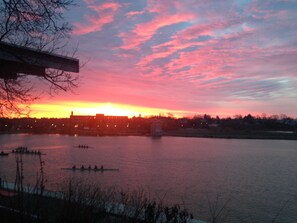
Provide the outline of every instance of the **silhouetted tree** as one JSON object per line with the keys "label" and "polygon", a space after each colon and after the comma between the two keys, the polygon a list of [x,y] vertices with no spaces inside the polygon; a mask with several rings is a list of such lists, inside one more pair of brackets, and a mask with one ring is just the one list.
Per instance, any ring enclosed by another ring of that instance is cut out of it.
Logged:
{"label": "silhouetted tree", "polygon": [[[21,46],[28,47],[42,51],[45,51],[50,53],[57,52],[61,53],[67,44],[71,27],[64,19],[63,15],[68,8],[73,5],[73,0],[0,0],[0,41]],[[17,74],[17,79],[4,78],[0,79],[0,116],[6,116],[13,113],[20,115],[27,111],[23,105],[27,105],[37,98],[37,93],[33,91],[33,83],[37,80],[45,83],[50,94],[60,90],[66,91],[71,89],[77,85],[77,80],[78,76],[59,70],[47,69],[45,74],[34,78],[28,74]]]}
{"label": "silhouetted tree", "polygon": [[246,123],[249,124],[253,124],[255,119],[251,114],[246,115],[248,116],[244,116],[244,118],[243,118]]}

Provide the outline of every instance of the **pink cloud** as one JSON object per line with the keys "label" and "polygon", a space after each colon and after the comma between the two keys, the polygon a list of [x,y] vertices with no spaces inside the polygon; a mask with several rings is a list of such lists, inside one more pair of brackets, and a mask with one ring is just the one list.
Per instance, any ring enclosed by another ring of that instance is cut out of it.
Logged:
{"label": "pink cloud", "polygon": [[162,15],[157,17],[153,20],[149,22],[136,25],[135,29],[132,32],[128,33],[123,33],[120,35],[123,39],[123,43],[125,43],[120,47],[123,49],[129,50],[130,49],[136,49],[142,44],[151,39],[153,36],[160,28],[179,23],[188,21],[192,19],[193,19],[193,15],[189,14],[176,14],[174,15]]}
{"label": "pink cloud", "polygon": [[126,16],[131,17],[135,16],[136,15],[140,15],[144,13],[144,11],[131,11],[127,13]]}
{"label": "pink cloud", "polygon": [[[210,39],[215,38],[215,31],[222,30],[231,26],[235,24],[241,23],[237,20],[233,20],[225,21],[215,21],[211,23],[200,23],[189,27],[183,30],[179,31],[176,35],[172,36],[170,41],[157,45],[152,47],[153,51],[152,54],[148,55],[142,59],[137,65],[143,66],[149,65],[149,63],[157,59],[161,58],[165,58],[177,52],[185,49],[191,47],[209,45],[217,41]],[[224,38],[229,38],[238,36],[243,35],[240,33],[233,33],[225,36]],[[197,37],[206,36],[212,37],[208,40],[201,41],[197,41]],[[243,27],[245,32],[252,32],[252,29],[246,25]]]}
{"label": "pink cloud", "polygon": [[88,8],[96,12],[96,15],[87,15],[86,18],[87,22],[88,20],[88,24],[78,23],[74,23],[75,27],[73,33],[73,34],[77,35],[81,35],[93,32],[97,32],[102,30],[103,26],[113,22],[117,11],[120,7],[120,4],[113,2],[104,3],[99,5],[95,5],[94,1],[87,0],[86,2],[88,6]]}
{"label": "pink cloud", "polygon": [[[230,68],[226,70],[225,66],[230,66],[234,67],[244,63],[244,61],[252,55],[256,55],[259,53],[259,49],[253,48],[246,48],[245,46],[235,45],[230,41],[234,38],[243,39],[248,39],[251,33],[244,30],[240,32],[236,32],[232,34],[221,35],[219,39],[214,39],[202,42],[188,41],[189,37],[194,35],[185,35],[183,39],[177,37],[173,40],[164,44],[159,45],[154,48],[154,52],[140,60],[138,64],[139,68],[145,70],[150,66],[158,67],[158,66],[162,67],[164,73],[170,74],[171,78],[181,79],[185,78],[189,81],[194,80],[195,82],[204,81],[211,78],[223,76],[228,77],[234,77],[236,72]],[[179,53],[173,58],[162,64],[152,63],[155,59],[167,57],[176,52]],[[182,50],[194,46],[199,46],[199,49],[183,52]]]}
{"label": "pink cloud", "polygon": [[156,14],[164,13],[168,14],[168,13],[174,4],[175,4],[176,0],[171,0],[169,5],[168,2],[164,1],[154,0],[148,0],[147,3],[147,11],[148,11],[152,13],[158,13]]}
{"label": "pink cloud", "polygon": [[[155,17],[150,21],[146,22],[137,24],[132,31],[125,33],[121,33],[120,36],[123,41],[122,49],[130,50],[131,49],[138,49],[138,47],[146,42],[152,38],[160,28],[180,23],[185,22],[190,22],[198,17],[193,13],[182,11],[175,12],[175,1],[172,1],[169,5],[167,2],[163,1],[149,0],[147,4],[147,8],[142,12],[136,12],[137,13],[144,13],[145,11],[151,13]],[[135,12],[132,12],[132,16]],[[174,10],[172,11],[172,6]]]}

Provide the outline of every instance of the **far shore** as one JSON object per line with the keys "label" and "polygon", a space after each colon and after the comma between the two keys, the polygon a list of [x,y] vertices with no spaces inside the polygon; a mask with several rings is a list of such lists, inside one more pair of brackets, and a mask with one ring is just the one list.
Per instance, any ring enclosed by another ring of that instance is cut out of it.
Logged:
{"label": "far shore", "polygon": [[247,130],[242,130],[238,131],[221,129],[196,129],[190,128],[188,129],[182,129],[171,131],[170,131],[163,133],[163,136],[186,137],[193,137],[210,138],[214,138],[237,139],[258,139],[279,140],[297,140],[297,133],[295,132],[281,131],[275,131],[253,130],[255,131]]}
{"label": "far shore", "polygon": [[[276,131],[266,130],[268,131],[262,130],[230,130],[217,128],[213,129],[189,128],[181,129],[169,131],[164,131],[161,136],[178,137],[188,137],[207,138],[240,139],[247,139],[280,140],[297,140],[297,132],[289,131]],[[84,136],[95,136],[99,137],[106,136],[144,136],[156,138],[161,138],[159,137],[155,137],[150,134],[146,134],[134,132],[130,132],[128,133],[106,134],[99,134],[101,135],[95,134],[79,134],[75,135]],[[15,132],[0,132],[0,135],[7,134],[30,134],[34,135],[47,134],[51,134],[70,135],[63,133],[37,133]]]}

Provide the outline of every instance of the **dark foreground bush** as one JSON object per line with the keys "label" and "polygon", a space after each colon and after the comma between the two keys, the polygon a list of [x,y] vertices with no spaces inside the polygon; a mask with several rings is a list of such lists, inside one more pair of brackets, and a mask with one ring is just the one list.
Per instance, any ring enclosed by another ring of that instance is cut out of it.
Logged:
{"label": "dark foreground bush", "polygon": [[16,196],[5,199],[0,199],[1,204],[8,208],[2,209],[1,216],[1,222],[17,222],[24,223],[28,222],[81,223],[124,222],[146,222],[151,223],[155,222],[162,223],[170,222],[179,223],[185,223],[191,216],[186,210],[181,209],[179,205],[169,206],[164,205],[161,201],[158,202],[147,197],[144,191],[139,190],[124,192],[115,188],[103,189],[97,185],[85,184],[75,180],[70,180],[61,184],[61,192],[51,193],[39,190],[33,191],[20,190]]}

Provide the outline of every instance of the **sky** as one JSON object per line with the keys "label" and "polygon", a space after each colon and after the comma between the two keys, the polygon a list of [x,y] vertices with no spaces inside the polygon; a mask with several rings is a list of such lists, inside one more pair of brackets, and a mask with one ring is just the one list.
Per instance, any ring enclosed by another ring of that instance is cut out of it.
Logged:
{"label": "sky", "polygon": [[98,113],[113,115],[143,116],[161,114],[166,115],[170,113],[178,117],[191,117],[196,114],[205,114],[224,116],[244,115],[248,114],[259,115],[286,114],[297,119],[297,0],[144,0],[85,0],[76,1],[77,5],[64,14],[73,27],[70,42],[72,46],[78,45],[78,56],[82,65],[79,86],[73,93],[61,93],[53,97],[42,97],[31,106],[31,117],[68,117],[70,113],[94,115]]}

